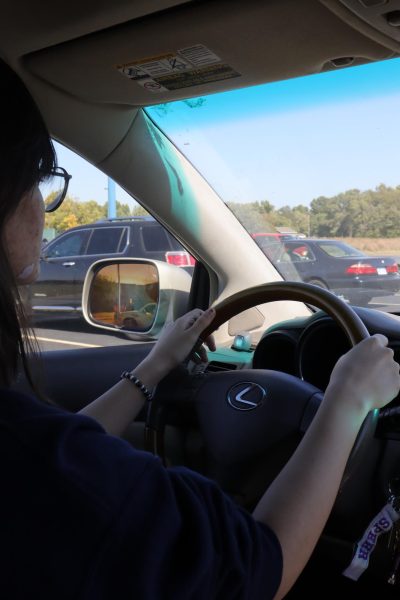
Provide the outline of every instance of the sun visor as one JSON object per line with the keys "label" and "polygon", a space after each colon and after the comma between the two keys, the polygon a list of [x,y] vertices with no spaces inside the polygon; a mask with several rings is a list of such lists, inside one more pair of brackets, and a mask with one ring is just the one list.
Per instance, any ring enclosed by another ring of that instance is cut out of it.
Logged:
{"label": "sun visor", "polygon": [[400,0],[320,0],[320,2],[326,6],[338,16],[356,28],[376,41],[383,44],[397,53],[400,53]]}
{"label": "sun visor", "polygon": [[24,65],[32,73],[53,86],[87,102],[121,104],[144,106],[318,72],[338,66],[331,61],[351,56],[354,64],[387,58],[392,52],[356,31],[318,2],[311,3],[307,0],[282,0],[270,2],[229,0],[188,3],[169,10],[138,19],[24,56]]}

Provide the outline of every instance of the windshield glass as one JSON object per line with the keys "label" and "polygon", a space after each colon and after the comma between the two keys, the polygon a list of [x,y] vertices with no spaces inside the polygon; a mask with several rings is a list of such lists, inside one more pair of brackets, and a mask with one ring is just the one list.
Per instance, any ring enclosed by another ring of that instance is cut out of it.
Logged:
{"label": "windshield glass", "polygon": [[[147,109],[148,114],[203,175],[237,217],[284,278],[301,280],[330,289],[349,303],[395,312],[400,310],[400,278],[398,270],[400,259],[400,151],[399,146],[400,122],[397,116],[400,103],[400,58],[377,63],[166,104],[156,105]],[[317,246],[305,248],[311,260],[287,249],[288,239],[318,240]]]}

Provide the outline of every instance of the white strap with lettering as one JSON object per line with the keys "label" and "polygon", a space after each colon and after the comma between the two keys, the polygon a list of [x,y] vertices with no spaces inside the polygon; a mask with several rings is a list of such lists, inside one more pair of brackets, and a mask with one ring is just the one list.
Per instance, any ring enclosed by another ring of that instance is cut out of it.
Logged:
{"label": "white strap with lettering", "polygon": [[370,556],[375,548],[379,536],[392,528],[394,522],[398,520],[400,516],[393,507],[391,503],[387,503],[383,508],[374,518],[368,526],[363,536],[357,544],[356,551],[354,556],[350,564],[343,573],[344,576],[356,581],[367,568],[369,564]]}

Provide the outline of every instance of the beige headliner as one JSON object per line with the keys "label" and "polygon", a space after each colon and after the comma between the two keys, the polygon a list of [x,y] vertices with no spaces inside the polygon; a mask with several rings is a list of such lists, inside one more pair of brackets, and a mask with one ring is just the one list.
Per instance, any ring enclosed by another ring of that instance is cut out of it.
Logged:
{"label": "beige headliner", "polygon": [[[36,98],[54,136],[74,148],[74,133],[79,139],[79,151],[96,163],[105,159],[125,136],[134,116],[132,108],[184,98],[332,69],[331,60],[340,57],[354,57],[354,64],[387,58],[400,48],[399,43],[373,28],[344,7],[340,0],[214,0],[183,2],[176,0],[113,0],[71,0],[68,4],[35,0],[15,0],[2,7],[0,30],[0,52],[22,75]],[[147,91],[137,83],[126,78],[117,71],[115,65],[172,51],[194,44],[205,44],[241,76],[231,79],[157,94]],[[89,143],[94,124],[103,129],[100,144]],[[60,123],[60,110],[69,115],[68,125]],[[107,128],[109,110],[114,115],[112,128]]]}
{"label": "beige headliner", "polygon": [[[160,0],[152,6],[154,13],[144,16],[144,2],[128,3],[124,0],[118,0],[108,11],[91,2],[71,2],[66,15],[58,14],[54,3],[46,16],[43,7],[46,3],[35,5],[41,10],[33,17],[32,3],[11,15],[9,26],[2,34],[2,46],[6,42],[6,52],[13,62],[18,58],[28,70],[61,89],[84,100],[141,106],[193,96],[331,69],[330,60],[339,57],[355,57],[355,63],[385,58],[392,55],[395,42],[390,40],[390,48],[379,44],[347,25],[317,0],[280,0],[267,2],[259,0],[216,0],[178,4],[177,0]],[[121,75],[115,65],[158,55],[194,44],[204,44],[241,75],[238,78],[156,94],[148,91]],[[347,16],[353,26],[357,24],[348,12],[342,9],[342,18]],[[18,24],[19,35],[7,35]],[[375,31],[375,38],[384,42],[382,34]],[[359,22],[359,28],[374,33]],[[156,13],[154,9],[169,8]],[[326,3],[336,8],[331,0]],[[8,21],[2,16],[3,26]],[[20,13],[26,16],[21,22]]]}

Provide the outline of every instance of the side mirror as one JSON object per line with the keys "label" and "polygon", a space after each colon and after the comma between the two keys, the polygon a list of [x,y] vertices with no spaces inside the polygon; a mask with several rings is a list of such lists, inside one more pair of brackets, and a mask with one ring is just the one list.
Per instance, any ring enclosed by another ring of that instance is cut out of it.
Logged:
{"label": "side mirror", "polygon": [[89,268],[85,279],[82,298],[83,315],[89,323],[103,329],[127,331],[133,339],[156,339],[165,323],[176,318],[186,311],[192,277],[183,269],[160,261],[127,258],[118,260],[106,259],[98,261]]}

